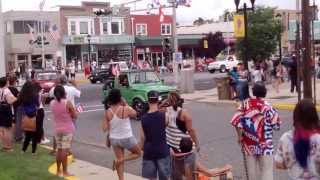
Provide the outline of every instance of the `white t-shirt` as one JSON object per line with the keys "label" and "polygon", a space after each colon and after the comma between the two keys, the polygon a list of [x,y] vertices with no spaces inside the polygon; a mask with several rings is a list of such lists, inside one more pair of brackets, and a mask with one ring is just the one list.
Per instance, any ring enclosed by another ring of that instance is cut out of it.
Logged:
{"label": "white t-shirt", "polygon": [[256,82],[261,82],[262,80],[262,71],[260,70],[255,70],[252,72],[253,80],[256,84]]}
{"label": "white t-shirt", "polygon": [[293,139],[293,132],[292,130],[283,134],[279,141],[278,147],[276,153],[274,160],[279,163],[284,163],[285,165],[288,169],[289,176],[294,180],[302,180],[306,179],[311,180],[319,180],[320,178],[320,168],[319,170],[320,162],[320,134],[315,134],[311,136],[310,141],[311,146],[310,155],[308,158],[308,165],[307,169],[305,169],[301,168],[296,159],[294,150]]}
{"label": "white t-shirt", "polygon": [[[81,94],[81,93],[82,92],[73,86],[65,85],[63,86],[66,92],[66,99],[71,102],[74,107],[75,105],[75,97],[80,98]],[[52,88],[49,93],[50,97],[54,97],[54,88]]]}
{"label": "white t-shirt", "polygon": [[70,68],[70,72],[71,74],[75,74],[75,66],[72,65]]}
{"label": "white t-shirt", "polygon": [[5,88],[0,88],[0,102],[2,102],[6,101],[8,104],[12,104],[14,102],[10,102],[11,99],[15,98],[14,96],[8,88],[7,87]]}

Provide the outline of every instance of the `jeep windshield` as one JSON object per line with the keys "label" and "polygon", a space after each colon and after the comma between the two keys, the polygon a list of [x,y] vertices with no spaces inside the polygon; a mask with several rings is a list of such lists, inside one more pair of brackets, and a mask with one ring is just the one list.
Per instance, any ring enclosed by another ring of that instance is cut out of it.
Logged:
{"label": "jeep windshield", "polygon": [[131,73],[130,78],[130,82],[134,84],[145,83],[156,83],[160,82],[160,80],[158,76],[154,72],[150,71],[145,71],[147,72],[135,72]]}

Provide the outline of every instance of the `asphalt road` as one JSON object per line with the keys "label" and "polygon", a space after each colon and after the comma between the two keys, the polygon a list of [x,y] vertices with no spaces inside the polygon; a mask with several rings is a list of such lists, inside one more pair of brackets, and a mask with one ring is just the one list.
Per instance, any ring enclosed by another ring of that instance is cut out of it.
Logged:
{"label": "asphalt road", "polygon": [[[237,144],[234,129],[230,126],[229,122],[235,110],[234,107],[226,105],[219,105],[191,102],[186,102],[185,106],[191,113],[193,118],[193,122],[199,136],[201,147],[200,160],[209,167],[218,167],[226,164],[230,164],[233,166],[234,170],[235,179],[244,179],[243,168],[243,162],[240,148]],[[87,161],[106,167],[111,168],[112,163],[114,156],[111,150],[105,147],[105,134],[102,133],[101,128],[101,121],[103,117],[104,110],[101,102],[100,93],[101,85],[82,85],[80,87],[82,91],[82,96],[80,101],[84,106],[85,111],[80,114],[76,124],[77,128],[75,136],[75,140],[72,148],[76,158]],[[281,134],[289,129],[291,125],[292,113],[285,111],[280,112],[283,123],[281,132],[275,132],[275,137],[276,143]],[[141,171],[141,159],[126,164],[126,171],[134,174],[139,175]],[[46,133],[49,137],[53,135],[51,115],[49,111],[47,110],[45,123]],[[288,179],[285,172],[274,171],[276,172],[276,176],[275,180],[279,180]],[[136,137],[140,137],[137,131],[139,125],[139,121],[132,121],[132,126]]]}

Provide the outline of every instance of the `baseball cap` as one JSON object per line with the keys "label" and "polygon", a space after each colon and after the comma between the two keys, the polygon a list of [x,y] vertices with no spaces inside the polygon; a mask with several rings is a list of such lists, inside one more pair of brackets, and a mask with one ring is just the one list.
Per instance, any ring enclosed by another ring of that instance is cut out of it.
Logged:
{"label": "baseball cap", "polygon": [[149,91],[147,95],[149,100],[159,100],[160,94],[158,91],[150,91],[150,93]]}

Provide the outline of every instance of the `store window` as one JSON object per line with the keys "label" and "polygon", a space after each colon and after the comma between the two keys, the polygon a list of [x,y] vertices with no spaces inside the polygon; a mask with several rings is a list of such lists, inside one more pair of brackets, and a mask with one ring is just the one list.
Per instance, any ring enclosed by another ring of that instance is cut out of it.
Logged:
{"label": "store window", "polygon": [[145,36],[147,35],[147,24],[136,24],[136,35],[140,35]]}
{"label": "store window", "polygon": [[[14,21],[13,24],[13,32],[16,34],[26,34],[30,33],[30,27],[36,32],[41,32],[42,30],[42,23],[39,21],[29,20],[26,20],[22,21]],[[44,21],[44,28],[45,32],[49,32],[50,25],[50,21]]]}
{"label": "store window", "polygon": [[70,24],[70,31],[71,35],[76,35],[76,22],[75,21],[71,21]]}
{"label": "store window", "polygon": [[102,27],[103,25],[103,34],[108,34],[108,23],[103,23]]}
{"label": "store window", "polygon": [[116,35],[120,34],[120,23],[118,22],[111,22],[111,33],[112,35]]}
{"label": "store window", "polygon": [[171,24],[161,24],[161,35],[171,35]]}
{"label": "store window", "polygon": [[17,55],[17,60],[19,61],[23,61],[28,60],[28,56],[26,55]]}
{"label": "store window", "polygon": [[88,30],[88,22],[80,22],[80,34],[88,34],[89,33]]}

